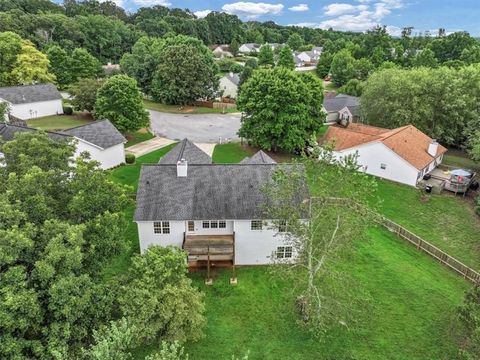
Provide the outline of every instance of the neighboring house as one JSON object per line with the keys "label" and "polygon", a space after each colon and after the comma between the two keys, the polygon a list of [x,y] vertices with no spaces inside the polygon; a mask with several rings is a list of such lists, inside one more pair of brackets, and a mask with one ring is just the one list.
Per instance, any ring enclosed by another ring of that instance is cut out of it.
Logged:
{"label": "neighboring house", "polygon": [[[85,151],[89,153],[91,159],[99,162],[102,169],[106,169],[114,167],[124,163],[125,158],[124,147],[126,140],[118,130],[107,120],[93,122],[88,124],[58,132],[46,131],[46,133],[52,140],[59,140],[70,141],[74,139],[77,141],[76,146],[75,158]],[[23,132],[37,132],[37,129],[6,123],[0,123],[0,138],[4,141],[9,141],[13,140],[16,133]]]}
{"label": "neighboring house", "polygon": [[335,125],[329,127],[322,142],[327,143],[334,142],[334,154],[337,159],[357,155],[357,161],[362,170],[369,174],[401,183],[413,186],[426,174],[430,172],[440,164],[447,149],[413,126],[409,125],[392,130],[360,124],[351,123],[346,127]]}
{"label": "neighboring house", "polygon": [[239,48],[239,52],[245,54],[255,53],[259,52],[261,46],[259,44],[251,43],[244,43],[246,44],[242,44]]}
{"label": "neighboring house", "polygon": [[304,51],[297,54],[297,55],[303,62],[308,63],[314,63],[318,62],[322,52],[322,48],[320,47],[315,47],[310,51]]}
{"label": "neighboring house", "polygon": [[124,145],[127,141],[124,137],[109,120],[102,120],[89,123],[62,131],[61,132],[74,137],[78,140],[75,157],[86,151],[90,154],[91,158],[99,162],[102,169],[107,169],[115,167],[125,162],[125,154]]}
{"label": "neighboring house", "polygon": [[113,64],[110,62],[109,61],[106,65],[102,65],[102,68],[105,74],[111,74],[113,73],[120,72],[121,69],[119,64]]}
{"label": "neighboring house", "polygon": [[[188,254],[188,262],[190,266],[199,266],[206,264],[207,260],[235,265],[253,265],[268,264],[276,257],[286,259],[294,257],[293,247],[285,243],[285,237],[281,235],[286,229],[286,223],[277,222],[277,228],[273,229],[273,221],[266,219],[264,207],[266,197],[261,189],[270,182],[277,165],[267,154],[260,152],[238,164],[213,164],[210,157],[188,140],[184,139],[173,149],[160,160],[159,164],[146,164],[142,166],[136,199],[137,203],[134,219],[138,226],[141,253],[145,252],[149,246],[159,245],[163,246],[172,245],[185,249]],[[299,190],[298,202],[302,202],[309,192]]]}
{"label": "neighboring house", "polygon": [[219,83],[219,90],[224,93],[223,94],[224,97],[229,97],[233,99],[237,98],[238,91],[238,87],[240,82],[240,78],[239,75],[232,72],[225,74],[220,80]]}
{"label": "neighboring house", "polygon": [[215,56],[216,57],[220,58],[229,57],[234,57],[234,56],[230,51],[229,45],[216,45],[218,46],[214,46],[212,51]]}
{"label": "neighboring house", "polygon": [[305,66],[305,62],[301,59],[298,57],[296,53],[293,53],[294,60],[295,66],[296,67],[301,67]]}
{"label": "neighboring house", "polygon": [[[63,107],[61,94],[53,84],[38,84],[34,85],[26,85],[0,88],[0,102],[8,102],[9,114],[19,119],[23,120],[59,114],[63,114]],[[4,120],[8,120],[6,116]]]}
{"label": "neighboring house", "polygon": [[323,105],[324,110],[327,114],[326,123],[331,124],[341,122],[345,125],[347,123],[357,123],[360,119],[360,98],[352,96],[343,94],[339,94],[333,97],[329,96],[324,98]]}

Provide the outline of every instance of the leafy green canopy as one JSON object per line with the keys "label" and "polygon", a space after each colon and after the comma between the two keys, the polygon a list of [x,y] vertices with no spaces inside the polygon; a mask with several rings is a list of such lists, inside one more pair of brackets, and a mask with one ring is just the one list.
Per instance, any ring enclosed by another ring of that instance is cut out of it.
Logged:
{"label": "leafy green canopy", "polygon": [[430,136],[450,145],[464,146],[471,151],[473,156],[478,148],[478,130],[480,126],[480,110],[478,106],[480,102],[480,66],[476,64],[456,70],[445,66],[434,69],[424,68],[417,68],[409,70],[389,69],[375,72],[365,83],[362,94],[362,110],[365,117],[370,124],[391,128],[412,124]]}
{"label": "leafy green canopy", "polygon": [[143,102],[143,98],[138,88],[135,80],[125,75],[115,75],[106,80],[102,86],[97,90],[97,97],[94,110],[96,119],[108,119],[122,132],[133,132],[148,125],[149,121],[149,117],[148,113],[145,109]]}
{"label": "leafy green canopy", "polygon": [[288,151],[303,149],[308,139],[321,128],[324,118],[322,110],[323,96],[323,87],[321,81],[313,74],[301,74],[283,67],[278,67],[273,69],[263,69],[255,70],[249,79],[242,85],[240,94],[237,100],[237,106],[243,112],[241,129],[239,131],[239,135],[246,138],[252,143],[259,146],[263,149],[284,149]]}
{"label": "leafy green canopy", "polygon": [[114,255],[120,252],[126,245],[122,240],[124,221],[121,212],[128,202],[124,188],[109,181],[106,173],[96,168],[95,164],[80,158],[73,167],[70,159],[74,153],[74,147],[62,141],[53,141],[44,134],[20,133],[13,141],[0,145],[0,150],[5,156],[4,163],[0,170],[0,326],[0,357],[5,359],[58,358],[71,358],[89,338],[92,329],[111,317],[115,290],[99,281],[98,274],[103,265]]}

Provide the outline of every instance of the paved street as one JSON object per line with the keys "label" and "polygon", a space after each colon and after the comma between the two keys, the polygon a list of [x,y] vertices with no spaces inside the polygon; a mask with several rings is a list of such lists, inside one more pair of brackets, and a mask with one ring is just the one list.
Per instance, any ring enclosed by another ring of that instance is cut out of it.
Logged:
{"label": "paved street", "polygon": [[221,138],[223,140],[227,139],[235,140],[239,139],[237,132],[240,126],[241,114],[180,114],[162,113],[157,111],[149,110],[151,119],[151,128],[154,133],[159,136],[174,140],[180,140],[186,137],[194,142],[203,143],[219,143]]}

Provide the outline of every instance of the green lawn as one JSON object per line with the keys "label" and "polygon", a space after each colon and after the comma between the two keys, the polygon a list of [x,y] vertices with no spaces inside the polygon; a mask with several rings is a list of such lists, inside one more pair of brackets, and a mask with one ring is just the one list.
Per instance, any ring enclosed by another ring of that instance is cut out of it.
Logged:
{"label": "green lawn", "polygon": [[448,194],[426,196],[425,201],[421,196],[421,191],[412,187],[378,179],[378,187],[376,195],[381,202],[378,207],[380,212],[387,217],[405,227],[476,270],[480,270],[480,218],[475,214],[471,205],[464,199]]}
{"label": "green lawn", "polygon": [[156,136],[149,131],[138,131],[134,133],[128,133],[124,136],[126,137],[128,141],[125,145],[126,148],[131,146],[151,139],[155,137]]}
{"label": "green lawn", "polygon": [[[336,267],[348,273],[350,278],[337,295],[344,301],[348,294],[355,294],[356,301],[348,304],[356,322],[331,327],[321,341],[313,338],[297,324],[290,284],[280,278],[272,276],[267,267],[240,268],[237,272],[238,286],[229,286],[228,279],[231,275],[230,270],[220,270],[214,274],[215,280],[213,287],[206,287],[203,283],[205,274],[201,272],[191,274],[194,283],[205,293],[207,324],[205,338],[198,342],[186,344],[186,350],[192,359],[230,359],[232,355],[242,356],[249,350],[251,359],[396,359],[403,360],[446,359],[455,355],[457,339],[452,325],[455,307],[461,302],[465,290],[470,286],[463,279],[387,231],[383,229],[370,229],[368,242],[356,241],[353,254],[344,258]],[[131,254],[138,251],[138,239],[136,226],[132,221],[134,205],[124,211],[128,224],[125,234],[131,245],[130,251],[112,260],[111,266],[103,272],[106,278],[118,276],[128,268]],[[399,203],[415,204],[412,189],[389,183],[379,182],[378,195],[387,199],[381,206],[381,211],[396,213]],[[111,171],[111,178],[120,183],[127,184],[136,189],[141,163],[154,163],[175,145],[164,148],[138,158],[136,164],[121,167]],[[237,162],[250,154],[237,144],[226,144],[216,147],[213,157],[215,162]],[[135,358],[140,359],[157,349],[158,343],[139,348],[135,353]],[[410,223],[420,225],[425,219],[419,219],[416,211],[410,211]],[[452,199],[457,208],[451,214],[465,209],[456,199]],[[409,205],[404,205],[399,212],[407,219]]]}
{"label": "green lawn", "polygon": [[220,108],[211,108],[196,106],[185,106],[181,108],[177,105],[168,105],[144,99],[144,104],[147,109],[170,113],[183,113],[187,114],[190,113],[194,114],[217,113],[224,113],[222,112],[233,113],[238,112],[237,108],[228,109],[224,110]]}
{"label": "green lawn", "polygon": [[28,120],[27,122],[28,126],[33,127],[38,129],[55,131],[56,130],[61,130],[78,126],[83,125],[92,121],[89,117],[77,115],[54,115],[50,116]]}
{"label": "green lawn", "polygon": [[467,154],[460,150],[453,149],[449,149],[447,153],[444,156],[443,163],[447,165],[460,167],[475,170],[480,173],[480,162],[476,162],[469,158]]}

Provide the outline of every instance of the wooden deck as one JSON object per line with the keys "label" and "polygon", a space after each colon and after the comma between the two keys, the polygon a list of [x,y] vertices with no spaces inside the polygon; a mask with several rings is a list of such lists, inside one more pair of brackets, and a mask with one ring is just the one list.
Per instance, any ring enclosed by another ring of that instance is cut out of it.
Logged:
{"label": "wooden deck", "polygon": [[189,261],[233,261],[234,257],[234,234],[230,235],[186,235],[183,247],[189,254]]}

